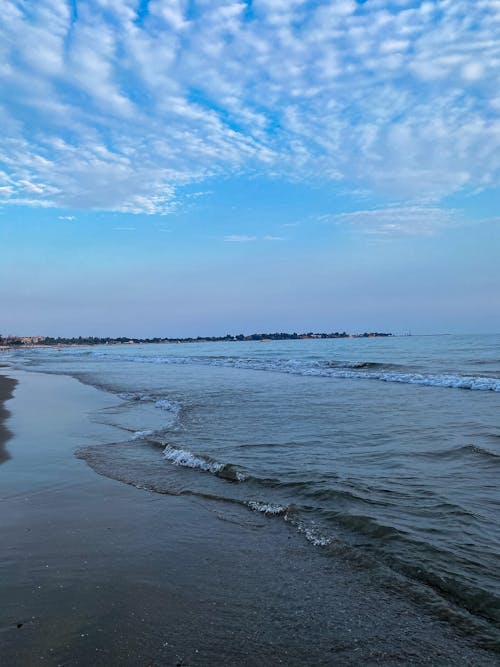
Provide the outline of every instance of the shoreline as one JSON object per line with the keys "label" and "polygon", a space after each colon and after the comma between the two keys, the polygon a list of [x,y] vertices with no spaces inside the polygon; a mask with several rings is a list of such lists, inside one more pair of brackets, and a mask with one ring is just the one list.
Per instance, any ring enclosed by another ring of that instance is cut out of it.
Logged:
{"label": "shoreline", "polygon": [[73,454],[84,443],[104,442],[111,446],[118,433],[88,418],[116,402],[116,398],[68,377],[8,370],[19,382],[10,408],[10,459],[0,468],[2,512],[0,516],[2,579],[2,607],[0,611],[0,651],[5,667],[40,662],[46,664],[147,665],[333,665],[385,664],[414,665],[500,665],[499,655],[484,650],[411,600],[374,585],[369,570],[313,547],[284,522],[213,501],[151,493],[99,475]]}
{"label": "shoreline", "polygon": [[10,414],[9,410],[5,407],[5,403],[11,399],[17,382],[13,379],[3,374],[4,367],[0,363],[0,465],[9,459],[10,455],[5,445],[12,436],[11,431],[4,425]]}
{"label": "shoreline", "polygon": [[258,342],[264,343],[283,342],[283,341],[290,342],[306,340],[347,340],[360,339],[365,340],[399,338],[430,337],[436,337],[453,336],[449,333],[411,334],[390,333],[390,334],[365,335],[363,334],[349,334],[345,336],[329,336],[323,337],[316,335],[311,336],[299,334],[297,338],[292,337],[283,339],[265,338],[250,339],[248,336],[241,340],[236,338],[230,339],[211,340],[210,338],[192,339],[182,339],[160,340],[156,341],[146,340],[129,341],[125,342],[118,341],[93,343],[64,343],[42,344],[23,344],[19,346],[9,345],[0,345],[0,352],[4,352],[28,349],[59,349],[85,347],[116,346],[143,345],[163,345],[225,343]]}

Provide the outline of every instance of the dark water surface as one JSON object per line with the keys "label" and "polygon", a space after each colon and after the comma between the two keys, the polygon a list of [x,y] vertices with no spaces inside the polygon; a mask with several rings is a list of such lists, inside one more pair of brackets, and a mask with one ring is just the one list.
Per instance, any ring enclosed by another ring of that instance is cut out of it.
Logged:
{"label": "dark water surface", "polygon": [[221,511],[239,506],[264,514],[279,516],[294,526],[316,547],[374,564],[374,576],[393,576],[443,616],[494,642],[500,631],[500,495],[498,484],[500,469],[500,336],[445,336],[248,343],[108,346],[57,350],[22,350],[8,357],[12,364],[32,370],[69,374],[116,395],[116,403],[96,413],[96,420],[118,427],[124,436],[120,442],[85,447],[78,453],[98,472],[133,485],[164,493],[208,497],[220,502]]}

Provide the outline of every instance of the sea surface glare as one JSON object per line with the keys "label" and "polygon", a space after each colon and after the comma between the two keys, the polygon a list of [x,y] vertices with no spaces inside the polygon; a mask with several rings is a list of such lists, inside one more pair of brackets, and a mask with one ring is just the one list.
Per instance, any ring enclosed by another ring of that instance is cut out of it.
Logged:
{"label": "sea surface glare", "polygon": [[340,554],[373,569],[373,576],[405,590],[446,618],[497,644],[500,636],[500,353],[500,335],[485,335],[252,342],[103,346],[89,348],[27,349],[11,353],[7,360],[19,368],[72,375],[84,382],[116,394],[116,407],[99,412],[94,418],[123,430],[121,443],[97,443],[78,452],[97,472],[142,488],[166,494],[188,494],[220,500],[221,513],[234,502],[270,516],[270,520],[287,520],[311,542],[311,546]]}

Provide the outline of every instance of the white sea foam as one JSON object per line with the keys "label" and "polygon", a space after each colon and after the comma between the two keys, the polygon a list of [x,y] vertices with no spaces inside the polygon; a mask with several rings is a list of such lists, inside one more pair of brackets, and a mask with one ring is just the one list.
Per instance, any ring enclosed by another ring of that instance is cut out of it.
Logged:
{"label": "white sea foam", "polygon": [[288,507],[277,504],[266,503],[254,501],[249,501],[246,503],[252,510],[268,515],[275,516],[279,516],[284,514],[288,511]]}
{"label": "white sea foam", "polygon": [[137,393],[129,392],[121,392],[117,394],[120,398],[126,401],[138,401],[147,402],[153,399],[147,395]]}
{"label": "white sea foam", "polygon": [[303,534],[309,542],[316,546],[327,546],[332,543],[333,539],[322,534],[319,531],[314,525],[307,526],[303,524],[298,524],[297,527],[298,531]]}
{"label": "white sea foam", "polygon": [[154,432],[154,431],[150,429],[145,429],[147,430],[140,430],[133,433],[132,439],[135,440],[147,438],[155,433]]}
{"label": "white sea foam", "polygon": [[290,523],[294,526],[299,533],[303,534],[306,539],[313,545],[322,547],[327,546],[332,543],[334,539],[333,537],[324,535],[317,526],[314,521],[308,523],[304,523],[294,515],[292,514],[285,513],[284,520]]}
{"label": "white sea foam", "polygon": [[327,546],[332,543],[332,539],[328,537],[320,535],[316,533],[312,530],[307,530],[307,528],[304,532],[307,540],[316,546]]}
{"label": "white sea foam", "polygon": [[196,469],[211,473],[229,481],[236,482],[242,482],[247,480],[247,476],[243,473],[235,469],[232,465],[194,454],[189,451],[167,445],[164,450],[163,455],[168,461],[177,466]]}
{"label": "white sea foam", "polygon": [[155,407],[173,412],[178,412],[180,408],[179,404],[174,401],[153,395],[147,394],[127,392],[121,392],[117,395],[122,399],[128,401],[138,401],[146,403],[154,403]]}
{"label": "white sea foam", "polygon": [[186,450],[178,449],[171,446],[167,445],[163,453],[164,458],[165,458],[175,465],[183,467],[198,469],[215,474],[219,473],[224,468],[224,464],[214,461],[210,461],[200,457]]}
{"label": "white sea foam", "polygon": [[165,410],[172,412],[178,412],[180,407],[177,403],[167,399],[160,399],[155,401],[154,406],[157,408]]}

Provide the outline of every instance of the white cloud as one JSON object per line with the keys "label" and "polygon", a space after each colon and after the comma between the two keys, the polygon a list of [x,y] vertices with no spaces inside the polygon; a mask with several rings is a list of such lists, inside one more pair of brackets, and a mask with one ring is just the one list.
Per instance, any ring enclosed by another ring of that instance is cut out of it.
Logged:
{"label": "white cloud", "polygon": [[234,234],[232,235],[227,235],[224,237],[224,241],[227,242],[234,242],[241,243],[252,242],[257,240],[257,236],[243,235]]}
{"label": "white cloud", "polygon": [[286,241],[285,237],[270,235],[266,235],[262,237],[253,236],[249,235],[244,235],[235,234],[231,235],[227,235],[223,238],[225,242],[235,242],[240,243],[253,242],[261,240],[271,242],[275,242]]}
{"label": "white cloud", "polygon": [[482,63],[478,62],[467,62],[462,68],[462,75],[465,80],[473,82],[478,80],[482,78],[485,73],[485,69]]}
{"label": "white cloud", "polygon": [[79,4],[77,21],[63,0],[38,0],[35,4],[4,0],[0,30],[0,84],[5,92],[0,115],[0,170],[0,202],[38,201],[38,205],[167,214],[178,204],[176,188],[217,175],[267,172],[286,178],[336,180],[405,197],[434,201],[461,189],[500,186],[500,134],[498,80],[500,73],[500,51],[498,47],[499,6],[497,0],[431,0],[419,3],[402,0],[371,0],[362,4],[349,0],[327,0],[313,4],[302,0],[255,0],[249,12],[246,3],[227,0],[194,1],[191,12],[185,0],[150,0],[147,14],[138,16],[136,0],[92,0]]}
{"label": "white cloud", "polygon": [[341,225],[350,226],[359,233],[383,236],[424,236],[433,235],[439,231],[454,224],[462,223],[462,216],[459,211],[435,207],[417,206],[394,206],[356,211],[342,214],[321,216],[320,222],[331,222]]}

